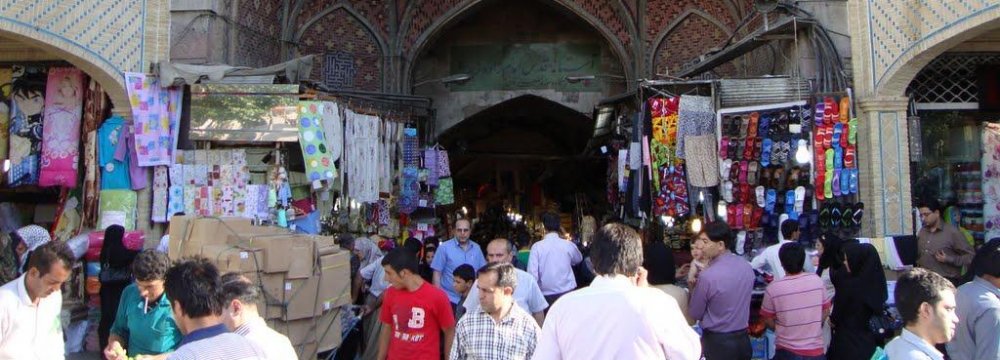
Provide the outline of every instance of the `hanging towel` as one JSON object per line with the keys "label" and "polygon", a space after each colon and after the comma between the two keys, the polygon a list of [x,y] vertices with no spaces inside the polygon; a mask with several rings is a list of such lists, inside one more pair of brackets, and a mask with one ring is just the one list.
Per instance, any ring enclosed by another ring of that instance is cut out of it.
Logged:
{"label": "hanging towel", "polygon": [[378,139],[381,120],[376,116],[358,114],[346,109],[347,122],[345,132],[345,155],[347,162],[347,178],[349,197],[361,202],[370,203],[378,201],[379,173],[377,162],[379,158],[379,144]]}
{"label": "hanging towel", "polygon": [[156,166],[154,170],[151,218],[153,222],[162,223],[167,222],[169,189],[168,180],[168,173],[167,166]]}
{"label": "hanging towel", "polygon": [[680,158],[685,158],[685,144],[687,136],[695,136],[712,134],[714,137],[715,129],[715,116],[712,97],[685,95],[680,98],[678,109],[678,114],[679,118],[678,122],[676,156]]}
{"label": "hanging towel", "polygon": [[324,106],[329,102],[301,101],[299,105],[299,142],[302,149],[307,179],[311,182],[322,180],[333,180],[336,174],[336,170],[324,132],[323,120],[327,111],[337,111],[337,108],[325,109]]}
{"label": "hanging towel", "polygon": [[[170,95],[166,89],[161,87],[157,78],[149,77],[141,73],[125,73],[126,88],[129,96],[133,118],[132,135],[130,149],[134,149],[135,167],[142,166],[169,165],[172,161],[172,147],[176,144],[171,134],[173,130],[171,122],[171,116],[169,104]],[[138,185],[133,176],[133,189],[137,190],[146,187],[145,177]],[[180,110],[178,105],[174,110]]]}
{"label": "hanging towel", "polygon": [[326,138],[326,142],[329,153],[329,158],[333,161],[339,160],[342,155],[344,146],[343,121],[341,114],[341,110],[336,102],[323,102],[322,123],[322,127]]}
{"label": "hanging towel", "polygon": [[450,205],[454,203],[454,198],[453,183],[452,178],[440,178],[438,186],[435,191],[435,201],[440,205]]}
{"label": "hanging towel", "polygon": [[75,187],[77,182],[77,162],[79,157],[80,129],[83,105],[84,75],[78,68],[50,68],[48,74],[48,82],[45,100],[43,135],[39,181],[39,186],[60,186],[68,188]]}

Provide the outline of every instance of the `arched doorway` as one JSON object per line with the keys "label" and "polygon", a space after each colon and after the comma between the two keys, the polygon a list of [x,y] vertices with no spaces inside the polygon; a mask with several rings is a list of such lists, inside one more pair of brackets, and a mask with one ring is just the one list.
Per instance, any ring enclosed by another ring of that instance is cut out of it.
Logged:
{"label": "arched doorway", "polygon": [[[565,215],[596,214],[605,200],[607,161],[592,155],[587,148],[594,130],[593,109],[601,100],[629,89],[621,43],[605,28],[568,1],[510,0],[470,1],[427,38],[418,43],[415,53],[419,54],[408,73],[413,94],[432,98],[435,112],[434,137],[449,150],[458,206],[467,208],[473,217],[495,217],[505,212],[530,218],[545,210],[555,210]],[[469,75],[465,83],[447,84],[435,80],[456,74]]]}

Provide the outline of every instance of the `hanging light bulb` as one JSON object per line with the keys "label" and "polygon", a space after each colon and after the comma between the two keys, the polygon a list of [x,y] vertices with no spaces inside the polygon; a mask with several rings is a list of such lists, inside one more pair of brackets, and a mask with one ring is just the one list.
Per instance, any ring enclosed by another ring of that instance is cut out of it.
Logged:
{"label": "hanging light bulb", "polygon": [[807,164],[810,160],[811,156],[809,152],[806,139],[799,139],[797,149],[795,156],[796,161],[800,164]]}
{"label": "hanging light bulb", "polygon": [[11,165],[11,163],[9,159],[5,159],[3,163],[3,171],[4,173],[9,172]]}
{"label": "hanging light bulb", "polygon": [[467,215],[468,214],[468,210],[467,207],[463,206],[461,209],[461,210],[463,214],[463,215]]}
{"label": "hanging light bulb", "polygon": [[691,222],[691,229],[692,233],[696,234],[700,232],[703,226],[702,221],[699,217],[694,217]]}

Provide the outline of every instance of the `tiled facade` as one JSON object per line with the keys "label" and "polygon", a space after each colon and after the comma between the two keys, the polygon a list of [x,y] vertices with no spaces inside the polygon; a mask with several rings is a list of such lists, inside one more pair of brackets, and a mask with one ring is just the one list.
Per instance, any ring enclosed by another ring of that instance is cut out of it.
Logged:
{"label": "tiled facade", "polygon": [[0,34],[25,42],[64,58],[99,81],[110,96],[117,109],[127,109],[123,72],[148,71],[151,63],[166,59],[170,45],[169,38],[170,0],[84,0],[70,1],[48,0],[25,1],[5,0],[0,2]]}
{"label": "tiled facade", "polygon": [[949,48],[989,30],[1000,28],[1000,2],[993,0],[916,0],[910,1],[850,0],[850,25],[852,42],[854,85],[862,127],[860,133],[861,195],[867,207],[863,231],[866,235],[877,236],[911,233],[913,224],[911,212],[912,203],[909,179],[909,152],[906,119],[907,99],[904,95],[904,90],[916,74],[929,62]]}

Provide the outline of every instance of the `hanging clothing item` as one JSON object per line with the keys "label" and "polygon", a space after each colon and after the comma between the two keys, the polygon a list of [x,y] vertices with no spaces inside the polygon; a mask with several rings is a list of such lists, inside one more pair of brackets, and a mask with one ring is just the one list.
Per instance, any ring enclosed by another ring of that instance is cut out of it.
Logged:
{"label": "hanging clothing item", "polygon": [[437,156],[438,163],[437,167],[438,171],[438,178],[451,177],[450,167],[450,163],[449,156],[447,150],[443,149],[439,149]]}
{"label": "hanging clothing item", "polygon": [[439,180],[438,186],[435,190],[435,201],[440,205],[450,205],[454,203],[454,197],[453,182],[452,178],[443,178]]}
{"label": "hanging clothing item", "polygon": [[348,188],[350,197],[359,201],[370,203],[378,200],[378,189],[379,183],[377,162],[379,158],[378,153],[379,148],[378,143],[379,130],[381,121],[377,116],[358,114],[350,110],[345,110],[346,120],[345,139],[346,143],[345,148]]}
{"label": "hanging clothing item", "polygon": [[169,185],[168,184],[168,172],[166,166],[156,166],[154,169],[154,173],[151,217],[153,222],[162,223],[167,222]]}
{"label": "hanging clothing item", "polygon": [[303,101],[299,103],[299,143],[302,149],[305,164],[306,178],[310,181],[333,180],[337,172],[330,153],[330,147],[327,143],[322,122],[326,112],[331,111],[335,112],[340,110],[334,108],[328,109],[324,107],[329,102]]}
{"label": "hanging clothing item", "polygon": [[677,143],[676,153],[677,157],[686,159],[686,150],[685,146],[688,136],[715,135],[715,115],[712,97],[686,95],[680,98],[678,109],[678,116]]}
{"label": "hanging clothing item", "polygon": [[81,118],[83,109],[84,75],[78,68],[50,68],[48,74],[48,81],[44,112],[43,139],[41,153],[41,165],[39,179],[39,186],[60,186],[70,188],[76,187],[79,152]]}
{"label": "hanging clothing item", "polygon": [[330,160],[335,161],[339,160],[342,155],[344,146],[344,142],[343,121],[341,113],[341,109],[337,103],[328,101],[322,103],[324,110],[322,114],[322,126],[324,134],[326,137],[326,143]]}
{"label": "hanging clothing item", "polygon": [[426,182],[428,185],[435,186],[438,184],[439,175],[438,170],[438,162],[437,155],[438,153],[436,148],[431,147],[424,150],[424,168],[428,170]]}
{"label": "hanging clothing item", "polygon": [[105,121],[98,131],[98,159],[101,171],[101,190],[124,189],[130,188],[130,177],[126,161],[116,159],[115,154],[118,147],[125,121],[122,117],[115,115]]}
{"label": "hanging clothing item", "polygon": [[148,182],[145,170],[140,167],[138,158],[136,154],[135,137],[130,126],[124,126],[119,133],[119,139],[114,154],[115,159],[127,165],[131,187],[134,190],[140,190],[146,187]]}
{"label": "hanging clothing item", "polygon": [[[170,165],[173,160],[172,155],[176,142],[172,137],[172,130],[171,117],[179,118],[180,105],[172,107],[178,114],[173,116],[170,112],[170,95],[165,87],[161,87],[158,79],[154,77],[147,77],[144,73],[124,73],[133,117],[132,133],[135,135],[129,148],[133,149],[134,163],[138,166],[148,167],[158,165]],[[136,182],[137,178],[133,177],[133,189],[137,190],[146,187],[145,176],[139,188]]]}
{"label": "hanging clothing item", "polygon": [[45,83],[47,79],[46,68],[38,67],[14,66],[11,91],[10,118],[9,158],[11,165],[8,175],[8,183],[11,187],[37,184],[39,175],[39,164],[43,133],[43,110],[45,91]]}
{"label": "hanging clothing item", "polygon": [[406,167],[403,169],[400,188],[400,194],[398,204],[398,209],[401,214],[410,214],[415,211],[418,206],[420,186],[419,182],[417,169],[413,167]]}

